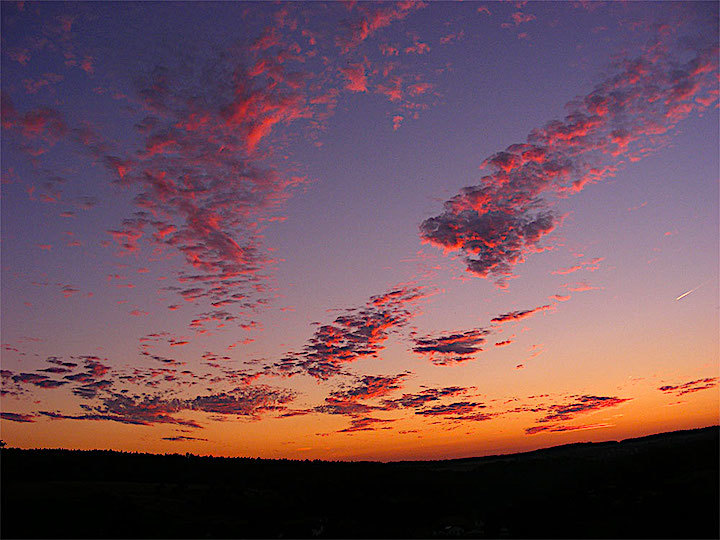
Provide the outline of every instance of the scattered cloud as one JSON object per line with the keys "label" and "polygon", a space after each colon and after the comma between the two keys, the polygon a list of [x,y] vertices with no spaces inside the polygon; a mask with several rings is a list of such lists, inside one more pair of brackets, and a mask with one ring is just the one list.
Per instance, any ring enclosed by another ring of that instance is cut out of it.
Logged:
{"label": "scattered cloud", "polygon": [[338,36],[337,43],[344,53],[356,48],[364,41],[380,29],[388,27],[395,21],[404,19],[413,12],[426,6],[426,2],[409,0],[392,3],[361,3],[353,4],[351,8],[356,15],[344,22],[346,31]]}
{"label": "scattered cloud", "polygon": [[[560,404],[554,404],[547,406],[539,406],[529,409],[535,412],[541,412],[545,414],[537,420],[537,425],[525,429],[526,434],[530,435],[545,431],[553,432],[570,431],[600,427],[607,427],[606,423],[602,424],[575,426],[565,423],[572,421],[576,416],[604,409],[618,406],[632,399],[609,396],[582,395],[572,397],[568,402]],[[519,410],[527,410],[521,408]]]}
{"label": "scattered cloud", "polygon": [[352,418],[350,427],[337,431],[340,433],[351,433],[361,431],[373,431],[379,429],[390,429],[390,426],[384,426],[385,424],[393,422],[393,419],[382,419],[371,417],[360,417],[358,418]]}
{"label": "scattered cloud", "polygon": [[339,68],[341,73],[345,76],[348,81],[345,88],[353,92],[367,92],[367,78],[365,72],[365,64],[361,62],[359,63],[348,63],[347,66]]}
{"label": "scattered cloud", "polygon": [[189,436],[185,436],[181,435],[179,436],[163,437],[162,440],[177,442],[194,441],[208,441],[208,439]]}
{"label": "scattered cloud", "polygon": [[713,377],[711,378],[705,378],[691,381],[677,385],[666,385],[658,388],[659,390],[665,393],[678,395],[682,395],[716,387],[718,384],[718,377]]}
{"label": "scattered cloud", "polygon": [[38,413],[56,419],[63,419],[109,421],[137,425],[172,424],[195,428],[203,427],[195,421],[179,418],[177,414],[187,411],[194,411],[251,418],[257,418],[265,412],[285,409],[286,403],[294,399],[294,392],[262,386],[255,387],[243,386],[226,393],[206,394],[187,399],[178,398],[166,399],[159,396],[130,396],[117,393],[109,393],[102,398],[100,405],[86,405],[84,414],[73,415],[44,411]]}
{"label": "scattered cloud", "polygon": [[602,290],[604,287],[599,287],[593,286],[584,281],[579,282],[572,284],[563,284],[562,286],[566,288],[572,292],[585,292],[595,290]]}
{"label": "scattered cloud", "polygon": [[460,332],[437,336],[428,336],[420,338],[415,338],[415,345],[412,350],[418,354],[428,356],[431,362],[437,365],[448,365],[463,362],[472,359],[474,355],[482,351],[481,345],[485,343],[488,330],[479,328]]}
{"label": "scattered cloud", "polygon": [[466,415],[474,412],[478,409],[486,408],[485,404],[475,402],[463,401],[453,403],[436,405],[415,411],[415,414],[426,416],[443,416],[450,415],[457,416]]}
{"label": "scattered cloud", "polygon": [[267,372],[282,375],[292,375],[304,373],[316,378],[324,380],[341,373],[343,365],[363,357],[376,357],[383,348],[390,332],[406,325],[413,315],[409,308],[426,295],[419,287],[404,287],[371,298],[363,307],[346,310],[331,323],[319,326],[302,351],[290,353],[284,358],[266,368]]}
{"label": "scattered cloud", "polygon": [[551,272],[551,274],[560,275],[566,275],[581,270],[596,271],[599,267],[599,263],[605,259],[601,257],[597,257],[589,261],[582,262],[579,264],[566,268],[559,269]]}

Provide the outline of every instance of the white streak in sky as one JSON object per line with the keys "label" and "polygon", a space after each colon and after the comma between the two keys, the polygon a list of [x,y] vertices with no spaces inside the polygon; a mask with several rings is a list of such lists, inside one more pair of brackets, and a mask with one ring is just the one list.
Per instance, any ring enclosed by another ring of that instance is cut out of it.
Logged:
{"label": "white streak in sky", "polygon": [[674,300],[677,301],[678,301],[687,296],[693,292],[697,290],[701,287],[708,282],[703,282],[703,283],[679,296]]}

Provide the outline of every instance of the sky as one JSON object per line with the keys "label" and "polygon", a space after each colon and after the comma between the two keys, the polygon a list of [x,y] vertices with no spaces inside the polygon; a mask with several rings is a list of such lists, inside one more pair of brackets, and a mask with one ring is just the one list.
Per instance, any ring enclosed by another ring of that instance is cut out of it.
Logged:
{"label": "sky", "polygon": [[1,280],[2,383],[0,435],[8,445],[24,448],[67,448],[295,459],[364,460],[442,459],[516,452],[580,441],[612,440],[719,423],[718,15],[716,2],[520,2],[206,2],[2,3]]}

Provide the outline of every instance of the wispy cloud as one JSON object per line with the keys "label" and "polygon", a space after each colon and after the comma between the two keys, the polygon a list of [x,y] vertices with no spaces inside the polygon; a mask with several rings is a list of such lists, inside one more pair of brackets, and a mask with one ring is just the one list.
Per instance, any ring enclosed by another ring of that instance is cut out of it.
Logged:
{"label": "wispy cloud", "polygon": [[491,319],[491,322],[495,324],[503,324],[503,323],[516,321],[524,319],[546,310],[552,309],[552,305],[548,304],[531,309],[514,311],[508,312],[497,316]]}
{"label": "wispy cloud", "polygon": [[565,423],[573,420],[576,416],[604,409],[618,406],[633,399],[613,396],[605,396],[583,395],[574,397],[566,403],[556,404],[535,408],[534,411],[546,413],[537,420],[537,425],[526,428],[526,434],[530,435],[545,431],[555,432],[568,431],[598,427],[607,427],[603,425],[591,425],[575,426]]}
{"label": "wispy cloud", "polygon": [[666,385],[659,388],[659,390],[665,393],[678,395],[682,395],[716,387],[718,384],[718,377],[713,377],[711,378],[705,378],[691,381],[677,385]]}

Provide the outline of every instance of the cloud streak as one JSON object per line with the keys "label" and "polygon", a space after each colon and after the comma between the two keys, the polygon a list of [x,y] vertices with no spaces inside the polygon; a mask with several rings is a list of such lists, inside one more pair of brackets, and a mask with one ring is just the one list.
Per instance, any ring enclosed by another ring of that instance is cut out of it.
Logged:
{"label": "cloud streak", "polygon": [[31,414],[26,414],[7,412],[0,412],[0,419],[14,422],[23,423],[31,423],[35,422],[35,415]]}
{"label": "cloud streak", "polygon": [[716,387],[718,384],[718,377],[713,377],[711,378],[705,378],[691,381],[677,385],[665,385],[659,388],[659,390],[665,393],[678,395],[678,396]]}
{"label": "cloud streak", "polygon": [[553,306],[549,304],[526,310],[508,312],[497,316],[491,319],[491,322],[495,324],[503,324],[507,322],[512,322],[524,319],[532,316],[543,311],[551,309]]}
{"label": "cloud streak", "polygon": [[615,174],[622,158],[636,160],[662,144],[662,136],[693,112],[702,111],[717,98],[711,94],[716,85],[717,55],[713,46],[696,50],[691,60],[680,63],[665,44],[656,44],[640,57],[619,62],[617,73],[599,84],[588,94],[568,104],[569,114],[562,120],[551,121],[541,128],[532,131],[525,142],[513,145],[487,158],[482,165],[489,172],[478,185],[463,188],[457,195],[445,202],[443,212],[422,222],[420,232],[422,240],[446,251],[460,251],[469,272],[480,277],[494,277],[499,285],[504,286],[515,265],[524,261],[526,255],[540,249],[540,242],[560,224],[561,218],[552,208],[551,197],[568,196],[581,190],[587,185]]}

